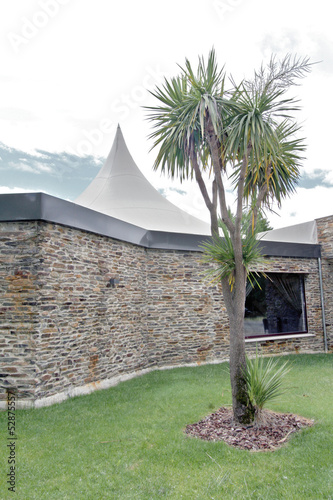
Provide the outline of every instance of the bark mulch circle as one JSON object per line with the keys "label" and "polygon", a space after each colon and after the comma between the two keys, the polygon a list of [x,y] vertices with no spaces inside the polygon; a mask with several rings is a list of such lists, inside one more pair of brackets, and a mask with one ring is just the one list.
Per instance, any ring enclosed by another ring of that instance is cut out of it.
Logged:
{"label": "bark mulch circle", "polygon": [[253,451],[272,451],[280,447],[286,442],[290,435],[300,430],[305,427],[312,426],[314,421],[294,414],[280,413],[264,410],[262,416],[262,422],[259,426],[255,425],[247,426],[238,426],[233,423],[232,408],[223,407],[218,410],[197,423],[188,425],[185,429],[185,433],[191,436],[210,441],[217,441],[222,440],[229,445],[242,449]]}

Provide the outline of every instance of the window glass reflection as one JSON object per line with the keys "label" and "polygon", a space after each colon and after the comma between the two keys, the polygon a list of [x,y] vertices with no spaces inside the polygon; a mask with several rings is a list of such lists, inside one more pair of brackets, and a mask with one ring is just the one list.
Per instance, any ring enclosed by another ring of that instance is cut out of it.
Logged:
{"label": "window glass reflection", "polygon": [[275,273],[267,273],[267,278],[261,277],[257,279],[257,282],[253,289],[249,283],[247,289],[247,295],[245,309],[245,337],[253,337],[265,335],[272,335],[294,333],[302,333],[307,331],[306,313],[304,287],[304,276],[299,274]]}

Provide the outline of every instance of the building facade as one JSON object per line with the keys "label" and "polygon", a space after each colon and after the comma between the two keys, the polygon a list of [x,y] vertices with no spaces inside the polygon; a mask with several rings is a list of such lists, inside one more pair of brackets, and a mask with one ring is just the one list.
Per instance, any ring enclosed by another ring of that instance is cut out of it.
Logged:
{"label": "building facade", "polygon": [[[0,244],[1,338],[0,343],[1,405],[5,407],[6,391],[15,389],[20,407],[41,406],[64,400],[68,397],[105,387],[153,369],[218,362],[228,359],[229,341],[228,320],[219,285],[205,281],[200,246],[207,236],[147,230],[69,202],[39,193],[0,196]],[[263,241],[262,248],[266,261],[261,270],[274,275],[292,275],[300,277],[303,284],[305,303],[305,320],[301,329],[253,332],[246,339],[248,353],[255,352],[257,346],[265,354],[321,352],[333,349],[332,271],[333,257],[333,216],[316,221],[318,243],[311,244]]]}

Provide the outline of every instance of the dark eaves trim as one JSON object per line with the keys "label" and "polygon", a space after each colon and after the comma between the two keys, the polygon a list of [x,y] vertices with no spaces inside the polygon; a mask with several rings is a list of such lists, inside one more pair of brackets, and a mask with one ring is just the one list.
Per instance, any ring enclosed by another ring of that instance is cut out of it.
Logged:
{"label": "dark eaves trim", "polygon": [[260,241],[259,246],[263,255],[267,256],[276,257],[288,257],[311,258],[319,258],[321,254],[321,246],[318,244],[312,244],[294,243],[286,242],[264,241]]}
{"label": "dark eaves trim", "polygon": [[[148,230],[65,200],[43,193],[21,193],[17,194],[0,194],[0,221],[43,221],[62,225],[87,231],[137,245],[145,248],[201,252],[200,245],[206,240],[210,240],[209,236]],[[285,257],[316,258],[320,257],[320,245],[262,241],[260,245],[265,256]]]}

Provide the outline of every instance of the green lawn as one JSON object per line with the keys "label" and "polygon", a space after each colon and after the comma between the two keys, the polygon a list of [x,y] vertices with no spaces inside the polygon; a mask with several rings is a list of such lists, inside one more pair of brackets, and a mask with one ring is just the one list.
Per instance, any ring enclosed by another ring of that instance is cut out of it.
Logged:
{"label": "green lawn", "polygon": [[41,409],[16,411],[17,441],[16,453],[17,473],[15,493],[8,492],[6,483],[7,463],[7,412],[0,412],[1,437],[0,448],[0,498],[31,499],[155,499],[164,498],[197,500],[214,499],[333,499],[333,355],[290,355],[293,367],[286,380],[293,387],[282,399],[269,407],[276,411],[291,412],[315,419],[315,425],[293,436],[287,445],[275,452],[255,453],[230,448],[222,442],[211,443],[188,437],[182,432],[186,425],[197,421],[221,406],[231,403],[227,364],[159,371],[122,383],[112,388],[69,400],[59,405]]}

